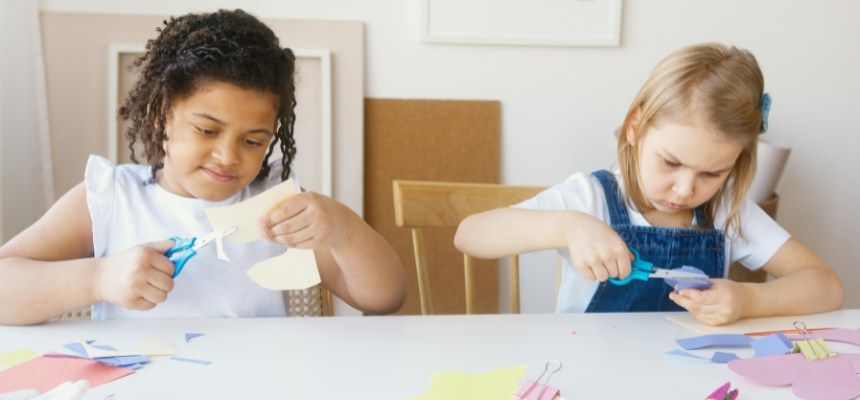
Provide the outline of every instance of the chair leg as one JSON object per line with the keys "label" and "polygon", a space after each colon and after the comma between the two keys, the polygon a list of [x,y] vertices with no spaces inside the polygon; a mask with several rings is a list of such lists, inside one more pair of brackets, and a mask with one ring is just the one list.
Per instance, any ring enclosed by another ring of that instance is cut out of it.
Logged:
{"label": "chair leg", "polygon": [[433,313],[429,277],[426,264],[426,259],[424,254],[423,235],[419,229],[415,228],[412,230],[413,246],[415,258],[416,272],[418,284],[420,305],[422,315],[432,315]]}
{"label": "chair leg", "polygon": [[509,290],[510,296],[509,305],[510,313],[515,314],[520,314],[520,296],[519,273],[519,256],[515,255],[511,257],[509,276]]}
{"label": "chair leg", "polygon": [[465,291],[466,310],[466,314],[474,314],[474,309],[475,295],[473,287],[474,275],[474,268],[472,258],[469,256],[464,254],[464,269]]}

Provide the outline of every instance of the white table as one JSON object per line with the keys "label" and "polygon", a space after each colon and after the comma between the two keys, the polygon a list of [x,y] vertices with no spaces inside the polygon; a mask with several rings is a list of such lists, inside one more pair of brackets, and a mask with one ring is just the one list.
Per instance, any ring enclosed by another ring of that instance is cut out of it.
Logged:
{"label": "white table", "polygon": [[[768,399],[792,398],[789,389],[759,386],[732,374],[725,365],[664,356],[664,352],[678,348],[674,338],[699,335],[665,319],[665,313],[638,313],[634,314],[607,314],[444,316],[334,317],[265,319],[90,321],[59,322],[29,327],[0,327],[0,352],[25,347],[41,353],[58,349],[62,344],[83,338],[92,339],[121,348],[130,347],[145,336],[158,336],[172,341],[187,357],[214,361],[207,366],[162,359],[156,360],[130,375],[90,390],[84,399],[102,399],[113,393],[115,400],[165,398],[402,399],[425,393],[433,372],[445,370],[484,371],[516,364],[528,365],[527,377],[537,377],[547,360],[560,360],[565,366],[551,381],[569,399],[669,398],[699,399],[727,380],[740,388],[743,398]],[[847,328],[860,328],[860,310],[844,310],[816,316],[816,320]],[[189,343],[183,342],[186,331],[207,333]],[[860,351],[849,344],[843,351]],[[741,350],[741,356],[752,355],[750,350]]]}

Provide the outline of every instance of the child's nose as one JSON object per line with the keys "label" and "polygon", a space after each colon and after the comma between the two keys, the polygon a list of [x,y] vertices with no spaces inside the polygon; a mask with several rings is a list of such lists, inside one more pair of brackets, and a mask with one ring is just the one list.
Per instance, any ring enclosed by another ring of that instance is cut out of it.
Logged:
{"label": "child's nose", "polygon": [[680,197],[684,199],[688,198],[692,196],[694,191],[693,191],[695,179],[696,178],[684,175],[677,178],[673,187],[673,191]]}
{"label": "child's nose", "polygon": [[230,141],[222,140],[215,149],[213,153],[214,157],[219,160],[222,164],[226,165],[230,165],[238,163],[239,153],[238,146]]}

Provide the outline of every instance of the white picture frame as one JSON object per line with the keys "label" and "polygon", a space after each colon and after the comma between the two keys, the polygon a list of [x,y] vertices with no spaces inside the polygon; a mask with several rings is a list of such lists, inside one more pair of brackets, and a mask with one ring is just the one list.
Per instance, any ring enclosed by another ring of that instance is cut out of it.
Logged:
{"label": "white picture frame", "polygon": [[[331,54],[328,49],[294,49],[293,51],[297,59],[304,58],[318,59],[321,67],[320,76],[321,146],[320,163],[321,185],[319,189],[320,193],[331,197],[333,193],[332,129],[332,73]],[[115,164],[118,164],[119,126],[118,122],[119,92],[119,79],[120,57],[125,54],[142,54],[145,50],[145,46],[141,44],[111,44],[108,49],[107,100],[107,155],[109,160]]]}
{"label": "white picture frame", "polygon": [[622,6],[622,0],[421,0],[421,39],[423,43],[440,44],[505,45],[528,46],[566,46],[613,47],[620,46]]}

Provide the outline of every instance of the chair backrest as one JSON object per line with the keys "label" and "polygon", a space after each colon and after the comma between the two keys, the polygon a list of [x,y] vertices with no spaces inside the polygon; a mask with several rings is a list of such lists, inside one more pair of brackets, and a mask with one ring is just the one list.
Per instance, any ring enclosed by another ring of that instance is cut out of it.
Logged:
{"label": "chair backrest", "polygon": [[[424,250],[422,230],[426,228],[455,227],[467,216],[492,209],[513,205],[534,196],[545,188],[536,186],[513,186],[493,184],[407,181],[395,180],[393,183],[396,226],[411,228],[421,310],[424,315],[432,314],[432,299]],[[519,281],[519,259],[517,255],[510,257],[509,277],[510,299],[510,311],[518,314],[520,310]],[[467,315],[474,312],[475,299],[473,258],[464,254],[465,297]]]}

